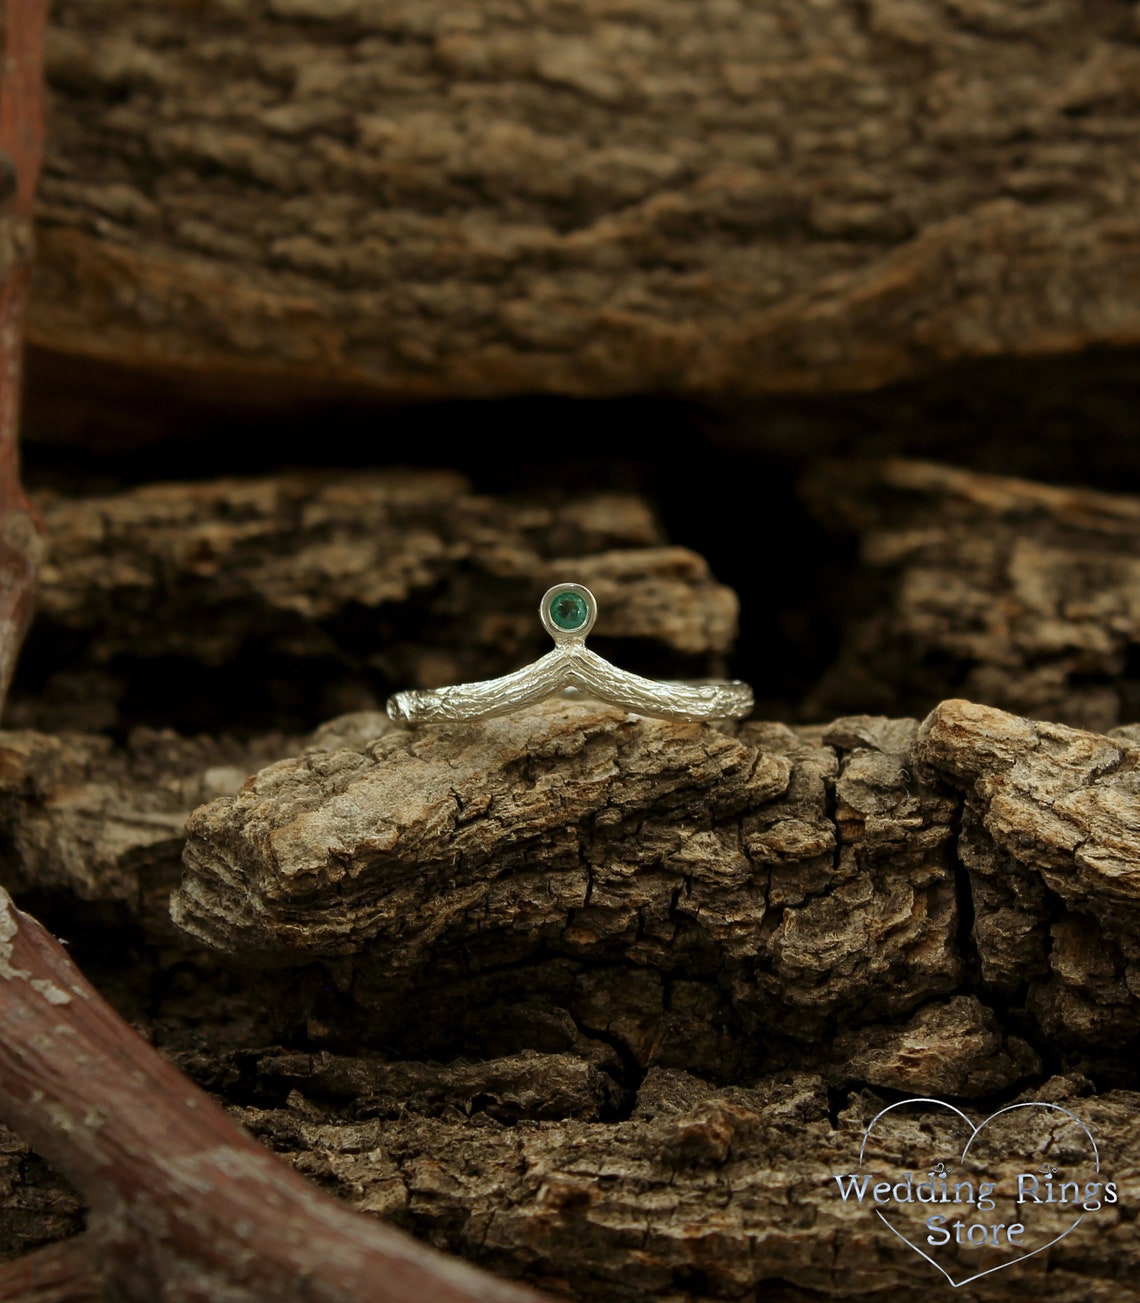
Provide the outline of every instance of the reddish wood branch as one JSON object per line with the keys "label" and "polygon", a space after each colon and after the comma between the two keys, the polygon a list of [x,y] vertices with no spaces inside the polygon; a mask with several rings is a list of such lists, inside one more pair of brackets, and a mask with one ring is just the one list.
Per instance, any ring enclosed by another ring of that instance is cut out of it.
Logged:
{"label": "reddish wood branch", "polygon": [[75,1184],[91,1206],[87,1235],[96,1247],[104,1285],[120,1299],[201,1303],[216,1299],[316,1303],[410,1303],[539,1303],[540,1296],[424,1247],[400,1232],[349,1212],[311,1186],[241,1131],[223,1111],[130,1029],[83,978],[55,939],[0,891],[0,1115]]}
{"label": "reddish wood branch", "polygon": [[66,1241],[46,1246],[15,1261],[0,1264],[0,1303],[101,1303],[104,1297],[97,1264],[97,1249],[88,1235],[80,1235]]}
{"label": "reddish wood branch", "polygon": [[3,64],[0,73],[0,143],[1,185],[7,189],[0,221],[0,705],[4,699],[33,610],[36,568],[42,546],[43,526],[25,494],[20,480],[18,447],[23,342],[32,250],[32,212],[43,152],[44,93],[42,72],[47,0],[7,0],[3,7]]}

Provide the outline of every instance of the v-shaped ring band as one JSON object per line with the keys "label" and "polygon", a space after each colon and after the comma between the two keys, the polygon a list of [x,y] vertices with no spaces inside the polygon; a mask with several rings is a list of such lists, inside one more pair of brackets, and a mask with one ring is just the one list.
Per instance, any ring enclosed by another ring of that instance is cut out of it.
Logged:
{"label": "v-shaped ring band", "polygon": [[435,722],[476,720],[510,713],[568,690],[645,716],[686,720],[741,718],[750,714],[754,702],[751,688],[741,681],[673,682],[652,680],[619,669],[587,648],[584,642],[597,617],[597,603],[590,590],[577,583],[561,583],[547,590],[538,609],[543,623],[556,642],[553,650],[529,666],[496,679],[432,689],[402,691],[389,698],[386,711],[394,722],[409,727]]}

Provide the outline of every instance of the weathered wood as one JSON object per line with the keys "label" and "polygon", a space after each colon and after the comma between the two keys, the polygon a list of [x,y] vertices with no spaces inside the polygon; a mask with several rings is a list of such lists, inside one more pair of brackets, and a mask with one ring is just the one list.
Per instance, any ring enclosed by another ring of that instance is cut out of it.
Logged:
{"label": "weathered wood", "polygon": [[397,1232],[347,1213],[277,1162],[117,1016],[80,974],[59,943],[0,892],[0,1114],[77,1185],[89,1203],[88,1233],[97,1244],[102,1285],[111,1297],[149,1303],[159,1300],[309,1300],[350,1303],[366,1298],[392,1303],[423,1296],[444,1303],[541,1303],[537,1295],[442,1257]]}
{"label": "weathered wood", "polygon": [[1140,1034],[1140,745],[1127,736],[1105,737],[1059,725],[1033,723],[984,706],[954,702],[933,712],[921,727],[916,744],[917,759],[966,792],[958,851],[973,884],[974,932],[982,985],[1006,996],[1024,996],[1049,1045],[1082,1042],[1103,1052]]}
{"label": "weathered wood", "polygon": [[[989,708],[949,701],[923,723],[853,719],[798,735],[781,726],[743,724],[733,737],[710,727],[641,721],[606,708],[556,703],[483,724],[387,734],[363,748],[315,753],[269,767],[241,790],[197,811],[188,826],[185,879],[172,904],[177,924],[245,964],[302,966],[288,983],[335,1046],[351,1034],[414,1056],[503,1053],[535,1045],[606,1056],[611,1045],[626,1064],[678,1066],[737,1081],[775,1054],[865,1080],[872,1040],[835,1038],[835,1029],[902,1018],[934,998],[960,991],[1030,1008],[1016,1028],[1042,1053],[1063,1043],[1116,1072],[1119,1048],[1140,1030],[1137,984],[1140,883],[1134,789],[1140,758],[1136,743],[1024,720]],[[1019,1044],[989,1066],[1007,1081],[1034,1070],[1035,1054]],[[967,1094],[970,1070],[941,1065]],[[980,1012],[972,1024],[982,1038],[992,1023]],[[326,978],[304,966],[323,961]]]}
{"label": "weathered wood", "polygon": [[[624,1057],[628,1063],[685,1066],[736,1080],[762,1057],[765,1035],[822,1038],[830,1018],[898,1016],[957,984],[956,913],[950,822],[956,802],[931,790],[908,808],[898,777],[914,723],[887,730],[886,754],[864,744],[848,771],[837,776],[837,750],[805,742],[781,726],[743,726],[736,738],[709,726],[638,719],[604,706],[552,703],[484,724],[390,733],[364,748],[311,754],[264,770],[237,795],[199,809],[188,824],[185,877],[171,907],[176,924],[244,963],[304,965],[325,959],[345,1000],[314,977],[303,997],[339,1045],[350,1034],[423,1056],[504,1053],[529,1045]],[[827,809],[829,791],[855,790],[883,815],[879,826],[847,839]]]}
{"label": "weathered wood", "polygon": [[[302,966],[258,975],[253,1004],[277,981],[280,1005],[301,1019],[283,1043],[164,1032],[169,1055],[309,1179],[357,1207],[493,1269],[596,1303],[743,1297],[775,1278],[794,1290],[900,1295],[930,1283],[929,1266],[835,1198],[833,1173],[850,1170],[863,1127],[886,1102],[874,1089],[971,1101],[980,1116],[997,1097],[1065,1101],[1093,1127],[1107,1173],[1135,1168],[1137,1094],[1135,1063],[1140,912],[1140,739],[1101,736],[952,700],[921,723],[854,716],[808,730],[752,723],[725,729],[637,720],[608,709],[559,703],[476,725],[401,734],[375,714],[332,721],[300,759],[280,761],[195,815],[178,919],[231,951],[231,962]],[[1077,1303],[1106,1290],[1128,1300],[1139,1248],[1134,1221],[1111,1212],[1045,1254],[973,1288],[985,1301],[1040,1293]],[[48,749],[12,735],[30,775],[42,772],[37,800],[66,824],[66,773],[51,788]],[[11,808],[6,840],[43,815],[28,794]],[[171,1025],[160,997],[144,1018]],[[27,1203],[43,1185],[34,1173],[20,1189]]]}
{"label": "weathered wood", "polygon": [[117,903],[140,922],[152,943],[169,940],[168,895],[179,879],[185,822],[198,804],[237,790],[254,770],[293,753],[304,740],[270,735],[249,743],[205,737],[185,738],[171,732],[139,729],[119,748],[104,736],[0,731],[0,834],[8,851],[3,869],[3,886],[19,894],[31,892],[91,903]]}
{"label": "weathered wood", "polygon": [[[869,1089],[846,1093],[839,1105],[825,1078],[809,1072],[765,1074],[745,1087],[718,1087],[679,1070],[651,1069],[620,1115],[595,1116],[596,1095],[570,1056],[521,1055],[512,1060],[442,1066],[269,1051],[257,1055],[255,1073],[264,1101],[232,1108],[244,1126],[310,1180],[360,1212],[382,1216],[440,1247],[546,1282],[590,1303],[641,1303],[649,1296],[684,1303],[727,1295],[746,1298],[776,1273],[787,1285],[843,1297],[875,1291],[890,1299],[940,1281],[926,1266],[884,1233],[875,1235],[870,1213],[842,1205],[835,1195],[834,1174],[852,1170],[865,1125],[888,1101]],[[1029,1297],[1047,1283],[1051,1296],[1072,1303],[1109,1292],[1134,1300],[1140,1241],[1131,1220],[1114,1214],[1093,1218],[1059,1250],[975,1289],[984,1300]],[[1036,1083],[1024,1097],[1061,1103],[1085,1119],[1097,1138],[1103,1172],[1119,1176],[1136,1169],[1140,1096],[1128,1090],[1092,1094],[1089,1081],[1073,1074]],[[951,1014],[937,1027],[928,1019],[919,1057],[928,1066],[959,1051],[965,1021]],[[1011,1154],[992,1173],[1009,1179]],[[978,1045],[977,1068],[985,1070],[985,1050]],[[926,1126],[937,1137],[936,1116]]]}
{"label": "weathered wood", "polygon": [[946,5],[930,0],[788,0],[777,6],[671,0],[575,0],[536,9],[507,1],[474,7],[449,0],[383,6],[360,0],[228,0],[224,6],[154,6],[138,0],[63,0],[54,7],[48,63],[54,104],[31,337],[51,350],[184,372],[206,388],[328,385],[389,396],[676,391],[746,394],[869,387],[912,375],[949,358],[1039,355],[1140,341],[1140,229],[1134,172],[1136,27],[1129,7],[1058,0],[1031,8],[1012,0]]}
{"label": "weathered wood", "polygon": [[[157,485],[85,499],[41,494],[39,504],[51,536],[51,556],[42,569],[40,618],[24,679],[35,684],[14,699],[11,723],[58,730],[121,727],[120,701],[141,678],[150,680],[169,720],[200,730],[208,699],[195,714],[180,697],[234,696],[228,719],[223,707],[218,731],[248,717],[247,705],[281,679],[277,718],[311,715],[301,729],[350,707],[382,707],[390,690],[488,678],[535,658],[550,645],[536,614],[545,587],[568,578],[590,585],[601,607],[596,639],[630,640],[622,662],[646,670],[663,659],[672,672],[690,676],[719,675],[736,629],[737,597],[714,579],[703,559],[687,549],[667,546],[646,501],[629,494],[568,495],[558,500],[513,500],[476,494],[455,474],[420,471],[279,475],[255,479]],[[315,698],[301,710],[288,700],[310,685]]]}
{"label": "weathered wood", "polygon": [[[929,1297],[949,1288],[935,1270],[885,1230],[868,1208],[842,1204],[836,1194],[835,1174],[855,1171],[863,1130],[888,1099],[865,1088],[836,1099],[821,1076],[808,1072],[766,1074],[742,1087],[718,1087],[680,1070],[650,1069],[621,1120],[501,1121],[492,1095],[444,1111],[412,1089],[403,1107],[374,1110],[367,1096],[338,1100],[322,1085],[322,1073],[336,1077],[335,1062],[327,1061],[280,1106],[242,1106],[237,1116],[262,1140],[352,1207],[376,1209],[434,1242],[492,1265],[527,1262],[533,1279],[556,1278],[585,1303],[710,1303],[711,1299],[786,1300]],[[970,1285],[968,1297],[993,1303],[1041,1296],[1073,1303],[1104,1297],[1139,1298],[1140,1236],[1127,1213],[1102,1208],[1054,1250]],[[1139,1094],[1121,1090],[1091,1096],[1087,1080],[1053,1077],[1018,1098],[1058,1101],[1086,1120],[1099,1145],[1103,1173],[1121,1179],[1121,1201],[1127,1205],[1140,1152]],[[956,1157],[963,1141],[943,1143],[939,1117],[932,1112],[914,1143],[916,1174],[937,1157]],[[1009,1189],[1016,1150],[1039,1126],[1023,1113],[990,1171]],[[928,1028],[922,1059],[960,1052],[957,1027],[945,1024],[941,1035]],[[968,1108],[979,1123],[987,1109]]]}
{"label": "weathered wood", "polygon": [[1140,672],[1135,653],[1140,634],[1140,498],[1028,482],[927,463],[891,460],[829,463],[812,468],[803,487],[810,504],[824,523],[859,536],[861,569],[853,584],[862,597],[852,608],[839,655],[803,708],[813,715],[851,708],[926,711],[938,700],[958,694],[1020,713],[1103,731],[1140,715]]}

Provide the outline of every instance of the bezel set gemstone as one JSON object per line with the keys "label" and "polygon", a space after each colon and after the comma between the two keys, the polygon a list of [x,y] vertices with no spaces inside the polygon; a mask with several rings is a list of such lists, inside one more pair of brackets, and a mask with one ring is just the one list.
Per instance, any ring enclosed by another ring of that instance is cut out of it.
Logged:
{"label": "bezel set gemstone", "polygon": [[583,585],[575,583],[561,583],[552,587],[544,594],[539,610],[543,625],[556,643],[581,642],[591,630],[597,617],[597,602],[590,590]]}
{"label": "bezel set gemstone", "polygon": [[589,616],[588,604],[581,594],[573,590],[565,590],[555,595],[550,601],[547,608],[553,623],[560,629],[566,632],[574,632],[581,628],[586,622]]}

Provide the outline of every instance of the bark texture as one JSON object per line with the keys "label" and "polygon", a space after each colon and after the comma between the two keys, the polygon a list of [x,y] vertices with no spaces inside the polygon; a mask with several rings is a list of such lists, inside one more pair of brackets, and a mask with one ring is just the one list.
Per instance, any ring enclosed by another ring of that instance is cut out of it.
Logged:
{"label": "bark texture", "polygon": [[880,386],[952,358],[1042,354],[1140,341],[1140,223],[1136,199],[1137,23],[1131,6],[1009,0],[833,0],[750,6],[730,0],[632,0],[620,6],[589,0],[551,5],[255,0],[157,8],[138,0],[64,0],[55,6],[47,59],[52,92],[51,146],[40,209],[43,256],[35,288],[32,339],[56,351],[185,371],[208,387],[262,384],[275,377],[391,396],[680,391],[737,395]]}
{"label": "bark texture", "polygon": [[[593,1303],[864,1295],[901,1300],[939,1278],[864,1209],[841,1202],[833,1176],[853,1170],[864,1129],[887,1102],[877,1091],[969,1101],[1052,1100],[1076,1112],[1096,1135],[1104,1175],[1125,1181],[1135,1168],[1140,739],[1035,722],[964,701],[945,702],[918,726],[914,721],[851,717],[797,731],[781,725],[677,725],[557,702],[475,726],[393,730],[384,715],[356,715],[330,722],[299,757],[272,763],[237,791],[202,807],[190,819],[186,879],[174,903],[181,926],[230,953],[230,962],[261,965],[229,996],[227,1039],[174,982],[154,986],[140,1020],[173,1060],[312,1182],[434,1244],[545,1288]],[[977,1298],[1135,1298],[1136,1222],[1106,1205],[1049,1251],[970,1286]],[[123,761],[105,751],[90,756],[80,781],[27,734],[6,736],[7,760],[25,766],[4,840],[21,849],[24,890],[42,876],[74,813],[64,797],[85,782],[114,796]],[[989,1156],[1000,1181],[1044,1156],[1075,1172],[1073,1147],[1025,1112]],[[896,1161],[918,1166],[953,1157],[954,1137],[933,1117],[896,1134]],[[218,770],[218,753],[149,738],[155,789],[172,786],[161,768]],[[39,1240],[63,1229],[44,1169],[21,1169],[10,1197],[45,1208]],[[152,930],[167,970],[204,962]],[[122,897],[120,866],[86,887]],[[143,735],[130,799],[145,808]],[[275,1027],[249,1016],[275,1008]]]}
{"label": "bark texture", "polygon": [[[318,1027],[346,1029],[412,1055],[496,1054],[533,1046],[617,1056],[626,1067],[675,1066],[737,1081],[772,1059],[830,1065],[838,1080],[868,1080],[919,1085],[934,1063],[906,1049],[952,1010],[921,1007],[961,992],[1023,1009],[1011,1026],[1046,1053],[1068,1044],[1110,1071],[1140,1026],[1136,1000],[1138,745],[952,701],[922,723],[856,718],[798,734],[782,726],[745,724],[732,736],[710,727],[641,721],[608,709],[554,704],[482,724],[384,735],[364,748],[316,752],[269,767],[234,795],[197,810],[188,827],[185,879],[172,904],[175,921],[196,938],[249,964],[299,966],[293,985]],[[937,1082],[970,1085],[975,1047],[988,1037],[991,1055],[981,1076],[996,1089],[1036,1070],[1038,1055],[1018,1037],[1002,1049],[986,1009],[953,1005],[962,1044],[939,1063]],[[852,1026],[915,1020],[881,1037],[849,1034]]]}
{"label": "bark texture", "polygon": [[[735,1078],[762,1059],[765,1036],[784,1033],[812,1040],[835,1015],[896,1016],[957,985],[956,912],[949,824],[955,802],[933,792],[910,812],[909,837],[872,832],[847,849],[826,804],[839,764],[835,749],[804,741],[782,726],[744,726],[735,738],[710,727],[640,720],[610,708],[557,704],[470,726],[388,734],[362,751],[321,752],[266,769],[234,799],[197,810],[188,830],[187,874],[173,904],[175,921],[199,939],[250,962],[303,965],[327,959],[356,1013],[332,1012],[336,997],[313,985],[321,1022],[340,1029],[367,1021],[369,1036],[432,1057],[457,1044],[468,1054],[587,1045],[640,1066],[662,1062]],[[896,776],[911,737],[905,724],[887,732],[886,754],[867,746],[845,781],[869,785],[871,805],[897,812],[906,800]]]}
{"label": "bark texture", "polygon": [[8,731],[0,734],[0,821],[8,854],[4,868],[4,886],[19,893],[57,894],[92,903],[121,903],[157,937],[168,931],[168,895],[178,880],[186,819],[196,806],[219,795],[235,793],[253,770],[294,750],[302,739],[269,736],[247,745],[230,739],[183,738],[174,733],[137,729],[124,747],[115,747],[109,738]]}
{"label": "bark texture", "polygon": [[[173,1064],[131,1058],[156,1073],[141,1104],[129,1072],[77,1066],[63,1077],[70,1131],[23,1087],[0,1146],[0,1257],[0,1298],[87,1303],[107,1261],[100,1187],[73,1098],[111,1082],[94,1145],[120,1138],[143,1165],[172,1136],[200,1157],[203,1133],[163,1125],[163,1108],[194,1080],[305,1178],[354,1208],[500,1274],[584,1303],[874,1297],[892,1303],[944,1285],[934,1268],[834,1186],[856,1163],[867,1124],[899,1095],[952,1099],[977,1122],[1000,1103],[1054,1101],[1085,1119],[1122,1194],[1049,1249],[967,1287],[977,1299],[1135,1300],[1140,1244],[1134,1220],[1140,1021],[1140,727],[1094,732],[960,700],[943,701],[924,720],[850,714],[818,726],[673,724],[561,701],[480,724],[399,732],[378,709],[353,711],[311,732],[257,732],[239,701],[242,736],[183,737],[168,729],[122,726],[131,714],[109,695],[117,738],[23,728],[0,734],[0,881],[43,910],[102,992]],[[612,617],[613,658],[624,666],[650,650],[673,670],[721,669],[736,603],[691,553],[667,548],[643,503],[607,495],[549,505],[477,497],[455,476],[419,475],[283,476],[42,501],[57,540],[45,574],[46,630],[72,686],[153,668],[171,712],[196,666],[238,664],[248,697],[268,645],[321,680],[355,672],[367,705],[388,686],[495,674],[542,649],[534,607],[547,578],[585,578]],[[1031,690],[1052,629],[1066,685],[1057,700],[1082,702],[1093,651],[1125,692],[1135,503],[898,463],[818,478],[810,491],[820,510],[867,535],[867,559],[920,556],[931,573],[898,582],[935,603],[953,634],[959,607],[998,607],[975,656]],[[149,1231],[163,1177],[133,1167],[119,1265],[143,1298],[188,1279],[170,1241]],[[988,1172],[1006,1183],[1046,1162],[1084,1181],[1088,1158],[1052,1117],[1024,1110],[987,1149]],[[874,1140],[873,1161],[918,1173],[963,1159],[948,1119],[931,1113]],[[70,1034],[36,1039],[9,999],[0,1000],[0,1092],[46,1074],[35,1055],[95,1052]],[[92,1023],[23,979],[65,958],[29,933],[0,939],[0,980],[85,1033]],[[78,1227],[86,1208],[93,1237],[28,1254]],[[24,722],[51,717],[43,695],[25,689]],[[888,625],[881,642],[906,662],[904,637]],[[1026,1221],[1041,1244],[1052,1224],[1048,1210]],[[221,1244],[236,1221],[208,1209]],[[1020,1217],[1006,1201],[990,1221]],[[965,1248],[943,1265],[969,1267]]]}
{"label": "bark texture", "polygon": [[[0,1259],[22,1257],[37,1247],[74,1236],[83,1229],[83,1202],[60,1176],[22,1140],[6,1127],[0,1126]],[[1,1291],[0,1299],[8,1300]]]}
{"label": "bark texture", "polygon": [[24,701],[15,701],[12,723],[68,730],[119,726],[147,682],[157,717],[193,728],[220,717],[219,729],[251,715],[251,703],[264,696],[267,715],[310,723],[352,707],[381,707],[390,690],[479,680],[535,658],[550,645],[536,615],[544,588],[567,578],[586,583],[600,602],[596,642],[626,642],[622,664],[696,675],[719,674],[736,629],[737,597],[715,581],[703,559],[687,549],[665,546],[660,527],[642,498],[617,494],[576,495],[554,500],[515,500],[478,495],[456,474],[425,472],[292,475],[151,486],[85,499],[42,494],[39,501],[51,538],[51,554],[42,572],[41,621],[26,669]]}
{"label": "bark texture", "polygon": [[1140,498],[1050,486],[927,463],[889,460],[864,463],[838,462],[815,467],[804,480],[805,495],[819,519],[859,537],[861,606],[848,625],[838,657],[806,703],[808,715],[851,707],[926,710],[936,700],[955,693],[1021,713],[1103,731],[1140,718]]}
{"label": "bark texture", "polygon": [[[806,1072],[763,1076],[748,1087],[717,1087],[679,1070],[650,1069],[627,1116],[611,1123],[579,1119],[499,1121],[495,1089],[441,1109],[430,1095],[411,1090],[398,1107],[378,1108],[364,1095],[351,1105],[329,1093],[321,1074],[338,1075],[331,1059],[298,1085],[286,1105],[241,1108],[239,1115],[255,1134],[353,1207],[376,1208],[434,1241],[493,1264],[530,1261],[556,1269],[571,1296],[597,1303],[641,1303],[652,1297],[678,1303],[744,1300],[882,1299],[894,1303],[949,1287],[929,1264],[879,1226],[872,1213],[837,1198],[835,1174],[855,1171],[864,1130],[887,1101],[871,1090],[855,1091],[836,1109],[820,1076]],[[969,1297],[982,1300],[1032,1299],[1043,1291],[1061,1300],[1139,1297],[1140,1238],[1126,1214],[1102,1206],[1056,1249],[969,1285]],[[1039,1085],[1028,1098],[1057,1101],[1085,1120],[1100,1147],[1102,1171],[1127,1179],[1140,1156],[1135,1118],[1140,1095],[1121,1090],[1089,1098],[1087,1082],[1062,1076]],[[1065,1150],[1070,1174],[1076,1156],[1063,1140],[1050,1152],[1038,1122],[1025,1113],[1006,1130],[986,1170],[1008,1191],[1018,1158]],[[923,1129],[900,1128],[885,1147],[918,1166],[958,1152],[962,1145],[933,1112],[923,1116]],[[930,1052],[955,1049],[956,1036],[930,1037]],[[957,1263],[976,1270],[977,1255],[959,1249]]]}

